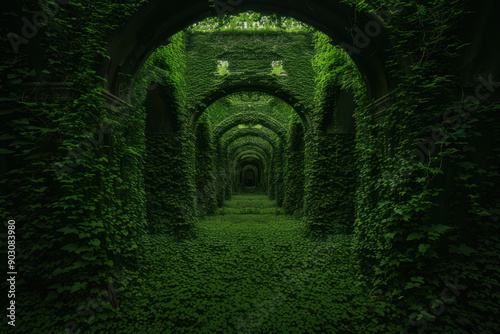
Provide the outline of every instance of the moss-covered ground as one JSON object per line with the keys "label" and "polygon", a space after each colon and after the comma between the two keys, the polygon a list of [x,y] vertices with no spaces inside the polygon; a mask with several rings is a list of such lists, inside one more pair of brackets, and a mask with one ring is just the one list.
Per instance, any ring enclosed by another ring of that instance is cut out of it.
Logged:
{"label": "moss-covered ground", "polygon": [[196,226],[197,237],[190,240],[177,241],[166,235],[151,235],[144,238],[143,243],[145,250],[142,270],[136,279],[121,293],[120,306],[114,326],[115,332],[122,333],[357,333],[369,319],[370,308],[355,278],[351,260],[351,237],[343,235],[332,236],[325,240],[312,240],[304,237],[305,225],[292,216],[282,215],[273,202],[263,195],[255,194],[236,195],[226,203],[219,214],[202,218]]}

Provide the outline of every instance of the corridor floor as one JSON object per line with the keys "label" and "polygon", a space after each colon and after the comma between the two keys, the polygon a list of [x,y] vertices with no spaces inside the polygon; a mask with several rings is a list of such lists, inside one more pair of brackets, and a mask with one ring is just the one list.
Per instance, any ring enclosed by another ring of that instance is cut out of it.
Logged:
{"label": "corridor floor", "polygon": [[338,235],[323,241],[311,240],[303,236],[304,226],[299,219],[283,214],[267,196],[253,194],[237,195],[225,204],[218,215],[201,218],[197,226],[198,238],[178,242],[164,235],[147,236],[143,243],[148,251],[144,255],[146,259],[140,276],[121,293],[121,310],[116,314],[115,329],[120,333],[356,333],[350,325],[365,321],[370,308],[363,299],[360,287],[356,284],[350,263],[351,249],[351,237]]}

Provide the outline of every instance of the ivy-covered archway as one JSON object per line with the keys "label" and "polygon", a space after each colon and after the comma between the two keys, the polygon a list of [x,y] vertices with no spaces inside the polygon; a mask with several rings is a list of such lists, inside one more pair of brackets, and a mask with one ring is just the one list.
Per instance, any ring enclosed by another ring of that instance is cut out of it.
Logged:
{"label": "ivy-covered archway", "polygon": [[238,154],[245,151],[255,151],[260,153],[261,154],[268,160],[271,158],[272,152],[270,152],[269,148],[261,146],[261,145],[253,143],[246,143],[236,147],[235,149],[229,152],[229,159],[232,160]]}
{"label": "ivy-covered archway", "polygon": [[308,127],[312,124],[306,107],[299,99],[295,97],[289,92],[283,90],[280,86],[275,83],[269,82],[244,82],[236,84],[232,81],[228,81],[224,86],[220,87],[211,94],[203,99],[193,110],[191,121],[192,124],[196,123],[199,118],[205,109],[213,103],[224,97],[240,92],[258,92],[274,96],[284,101],[293,107],[302,120]]}
{"label": "ivy-covered archway", "polygon": [[220,148],[221,152],[227,152],[227,149],[230,144],[240,138],[254,136],[262,139],[269,143],[273,149],[273,152],[275,152],[277,148],[277,141],[279,137],[272,131],[266,128],[262,129],[250,128],[234,128],[227,132],[226,135],[221,138]]}
{"label": "ivy-covered archway", "polygon": [[249,113],[247,112],[236,114],[228,118],[219,124],[214,130],[214,138],[216,141],[229,130],[240,124],[255,125],[261,125],[275,132],[278,137],[282,140],[284,140],[285,133],[285,129],[280,123],[270,116],[262,113],[254,112]]}
{"label": "ivy-covered archway", "polygon": [[[391,18],[391,13],[385,10],[377,16],[356,10],[342,1],[334,1],[327,3],[317,0],[312,0],[305,3],[297,2],[293,3],[283,0],[273,0],[264,2],[257,0],[247,0],[234,8],[234,13],[250,10],[272,12],[293,17],[314,27],[330,36],[336,45],[342,45],[351,52],[351,56],[363,74],[367,84],[369,97],[375,99],[386,94],[389,81],[387,76],[388,70],[383,65],[387,57],[385,50],[389,48],[391,44],[388,37],[384,32],[384,19],[389,22]],[[111,37],[110,48],[110,59],[104,61],[99,72],[102,77],[109,78],[106,89],[118,95],[120,90],[133,88],[133,84],[127,79],[121,78],[120,73],[134,77],[154,49],[166,42],[168,38],[178,31],[203,18],[217,15],[216,9],[209,6],[206,1],[195,0],[185,1],[181,3],[166,3],[160,0],[152,0],[128,21],[124,29],[120,30]],[[352,17],[356,17],[357,25],[363,27],[374,29],[369,38],[361,31],[352,30]]]}

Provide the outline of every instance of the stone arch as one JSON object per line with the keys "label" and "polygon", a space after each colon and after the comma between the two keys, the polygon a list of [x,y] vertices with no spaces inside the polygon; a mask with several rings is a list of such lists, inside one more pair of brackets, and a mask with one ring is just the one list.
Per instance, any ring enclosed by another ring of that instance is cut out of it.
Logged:
{"label": "stone arch", "polygon": [[[287,0],[246,0],[235,8],[234,13],[252,10],[260,12],[270,12],[292,17],[312,26],[330,36],[336,45],[341,45],[350,55],[362,74],[366,84],[369,98],[376,99],[382,97],[389,91],[390,77],[384,65],[388,56],[385,51],[392,45],[384,28],[385,24],[379,17],[390,13],[380,11],[378,16],[372,13],[360,12],[339,0],[325,2],[321,0],[297,1],[291,2]],[[123,28],[115,31],[110,37],[109,50],[110,57],[103,60],[97,74],[104,78],[106,83],[104,88],[117,95],[120,90],[132,90],[137,73],[146,60],[157,47],[164,44],[169,37],[186,27],[205,18],[219,14],[204,0],[190,0],[178,2],[168,2],[161,0],[151,0],[128,19]],[[362,43],[359,40],[359,32],[366,31],[371,26],[376,26],[378,31]],[[353,31],[353,26],[361,28]],[[118,95],[123,98],[129,95]],[[352,18],[357,18],[354,23]]]}
{"label": "stone arch", "polygon": [[231,130],[226,133],[226,138],[222,137],[220,141],[220,148],[221,152],[227,152],[227,149],[230,144],[237,139],[247,136],[252,136],[259,137],[268,142],[272,147],[274,152],[276,151],[277,147],[275,140],[278,138],[276,134],[270,130],[263,128],[264,129],[247,128],[241,129],[237,128],[236,130]]}
{"label": "stone arch", "polygon": [[265,163],[266,159],[264,155],[263,156],[260,152],[254,151],[243,151],[238,154],[232,159],[235,164],[238,164],[241,160],[246,158],[247,157],[254,157],[260,159],[261,162],[264,167],[265,167],[266,164]]}
{"label": "stone arch", "polygon": [[270,159],[271,158],[272,152],[267,148],[261,145],[252,143],[245,143],[243,144],[238,146],[229,152],[228,153],[229,158],[231,159],[242,151],[245,150],[255,150],[258,152],[262,153],[266,158],[266,159]]}
{"label": "stone arch", "polygon": [[247,155],[255,155],[259,157],[259,159],[261,159],[264,166],[266,169],[268,165],[269,166],[270,159],[267,157],[265,153],[257,150],[242,150],[234,155],[231,159],[230,161],[233,161],[233,164],[238,162],[238,160]]}
{"label": "stone arch", "polygon": [[245,164],[241,167],[241,171],[237,177],[236,184],[241,184],[239,185],[247,186],[246,182],[245,181],[245,174],[250,170],[254,171],[255,182],[255,186],[260,186],[263,181],[262,171],[260,169],[259,171],[258,163],[256,163],[251,162]]}
{"label": "stone arch", "polygon": [[231,158],[227,166],[228,169],[234,171],[230,173],[233,179],[231,188],[232,188],[234,192],[237,188],[233,187],[239,182],[241,182],[241,176],[246,162],[251,161],[255,165],[258,170],[257,175],[258,175],[258,179],[257,183],[260,184],[263,182],[265,187],[265,181],[267,178],[266,172],[268,168],[268,164],[265,155],[259,152],[247,150],[241,152],[236,156]]}
{"label": "stone arch", "polygon": [[[264,151],[271,157],[273,153],[273,147],[270,143],[259,137],[247,137],[247,139],[244,138],[246,137],[240,137],[232,142],[228,147],[228,156],[232,156],[234,152],[239,149],[246,147],[256,147],[261,149]],[[262,139],[262,142],[250,141],[251,140],[255,138],[256,139]]]}
{"label": "stone arch", "polygon": [[230,117],[221,122],[214,130],[213,133],[214,140],[217,142],[221,136],[223,136],[226,132],[240,124],[246,124],[255,125],[259,124],[271,130],[277,134],[282,141],[285,137],[285,129],[277,120],[270,116],[263,113],[257,112],[241,112]]}
{"label": "stone arch", "polygon": [[252,158],[259,159],[259,161],[263,162],[260,160],[264,158],[259,154],[260,153],[255,152],[244,152],[240,153],[236,160],[237,160],[237,162],[244,160],[248,158]]}
{"label": "stone arch", "polygon": [[264,167],[262,163],[258,157],[253,157],[249,156],[244,158],[239,161],[238,160],[238,165],[241,166],[245,165],[246,164],[253,164],[255,165],[262,170],[264,169]]}
{"label": "stone arch", "polygon": [[278,85],[274,85],[270,82],[263,83],[259,82],[244,82],[236,84],[231,81],[228,85],[224,85],[207,96],[201,101],[192,113],[191,124],[195,124],[199,118],[203,113],[203,111],[218,100],[235,93],[244,92],[255,92],[264,93],[279,98],[291,106],[297,113],[306,127],[311,127],[311,121],[305,106],[292,94]]}
{"label": "stone arch", "polygon": [[264,166],[260,160],[256,157],[246,157],[238,162],[238,170],[240,171],[239,175],[235,175],[239,178],[241,175],[241,173],[247,165],[252,165],[256,167],[258,171],[259,178],[259,182],[263,181],[262,175],[265,173],[263,173],[264,169]]}

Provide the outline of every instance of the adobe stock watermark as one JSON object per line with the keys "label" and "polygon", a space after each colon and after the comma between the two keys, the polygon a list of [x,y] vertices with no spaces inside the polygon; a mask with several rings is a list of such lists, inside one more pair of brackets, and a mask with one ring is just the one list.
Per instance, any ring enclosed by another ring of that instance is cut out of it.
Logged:
{"label": "adobe stock watermark", "polygon": [[356,26],[352,27],[353,37],[353,45],[342,41],[339,46],[350,55],[354,54],[358,54],[362,52],[362,50],[368,47],[372,40],[374,38],[381,34],[382,28],[388,26],[394,15],[402,11],[402,8],[398,1],[395,1],[395,4],[389,6],[383,9],[372,12],[376,19],[370,21],[365,24],[364,31]]}
{"label": "adobe stock watermark", "polygon": [[27,44],[29,40],[35,37],[38,33],[40,28],[44,27],[48,24],[50,19],[54,18],[60,9],[59,5],[63,5],[67,4],[70,0],[54,0],[45,2],[39,1],[38,4],[42,10],[35,13],[32,17],[31,21],[25,16],[22,17],[21,20],[23,24],[21,31],[21,37],[19,34],[11,32],[7,34],[7,38],[8,38],[12,46],[15,53],[19,53],[19,46],[22,44]]}
{"label": "adobe stock watermark", "polygon": [[[486,78],[480,75],[476,79],[480,82],[475,88],[475,94],[467,96],[463,101],[454,103],[453,107],[449,107],[443,115],[443,121],[450,124],[446,132],[456,131],[465,123],[470,116],[470,113],[476,111],[479,107],[480,101],[487,101],[496,90],[495,88],[500,86],[500,82],[495,82],[491,72]],[[394,191],[397,185],[401,183],[414,172],[409,167],[418,163],[422,164],[429,160],[436,149],[436,142],[440,142],[447,139],[441,128],[434,128],[430,138],[417,144],[417,149],[411,152],[409,157],[405,158],[399,157],[399,163],[395,173],[384,172],[385,177],[389,182],[391,191]],[[407,170],[402,171],[403,167]]]}
{"label": "adobe stock watermark", "polygon": [[[428,322],[433,322],[436,320],[436,316],[440,315],[444,312],[446,307],[445,304],[450,304],[454,303],[461,294],[460,290],[465,291],[468,286],[458,284],[458,278],[455,278],[453,284],[447,280],[444,281],[446,287],[441,292],[440,297],[433,300],[429,303],[429,307],[420,309],[419,312],[411,313],[409,320],[410,325],[415,326],[421,326],[417,329],[417,333],[422,333],[426,330],[428,326]],[[405,330],[400,332],[400,334],[410,334]]]}
{"label": "adobe stock watermark", "polygon": [[7,317],[10,321],[6,322],[11,326],[15,327],[16,315],[16,282],[17,278],[16,257],[16,220],[8,220],[7,253],[7,266],[8,270],[6,274],[7,274],[7,282],[9,282],[9,287],[7,292],[7,296],[9,301],[7,309]]}
{"label": "adobe stock watermark", "polygon": [[215,8],[218,16],[221,17],[225,14],[229,12],[230,13],[234,11],[235,7],[239,6],[244,1],[242,0],[225,0],[227,1],[219,0],[211,0],[210,2],[210,6]]}

